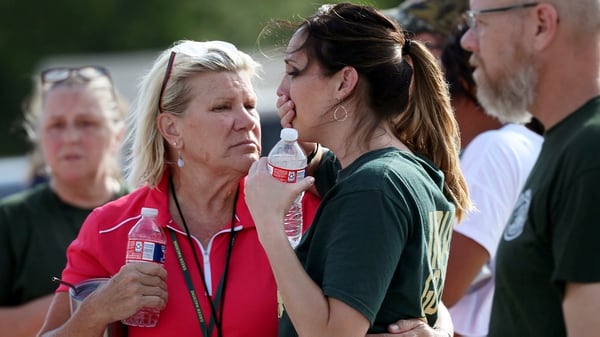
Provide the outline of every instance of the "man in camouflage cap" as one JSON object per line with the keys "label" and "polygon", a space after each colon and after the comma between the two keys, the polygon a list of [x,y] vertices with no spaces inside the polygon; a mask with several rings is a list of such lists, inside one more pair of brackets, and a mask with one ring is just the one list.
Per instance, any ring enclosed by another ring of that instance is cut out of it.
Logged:
{"label": "man in camouflage cap", "polygon": [[469,0],[406,0],[398,6],[393,8],[383,10],[384,14],[398,22],[404,30],[410,34],[412,39],[418,40],[426,43],[432,52],[438,57],[446,41],[454,31],[462,15],[469,7]]}

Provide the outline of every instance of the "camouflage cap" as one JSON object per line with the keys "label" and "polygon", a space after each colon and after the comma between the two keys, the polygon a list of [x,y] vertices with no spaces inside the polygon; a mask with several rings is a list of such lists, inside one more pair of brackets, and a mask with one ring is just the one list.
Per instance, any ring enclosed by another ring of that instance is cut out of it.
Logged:
{"label": "camouflage cap", "polygon": [[397,7],[381,10],[384,14],[398,22],[404,30],[416,34],[424,32],[436,33],[448,37],[453,33],[458,22],[461,16],[469,7],[469,0],[406,0]]}

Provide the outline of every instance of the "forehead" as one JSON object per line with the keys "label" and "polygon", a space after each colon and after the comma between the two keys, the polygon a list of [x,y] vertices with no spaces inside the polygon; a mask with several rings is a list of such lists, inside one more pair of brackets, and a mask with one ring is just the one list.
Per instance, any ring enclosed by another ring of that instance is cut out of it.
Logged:
{"label": "forehead", "polygon": [[298,55],[305,54],[304,50],[302,49],[299,50],[305,42],[307,37],[304,29],[299,29],[301,30],[296,31],[290,39],[287,47],[286,54],[286,58],[297,57]]}
{"label": "forehead", "polygon": [[70,112],[89,113],[101,113],[99,96],[95,91],[87,87],[80,86],[72,87],[60,87],[60,86],[51,89],[45,93],[43,105],[43,111],[47,113],[55,113],[53,114]]}
{"label": "forehead", "polygon": [[231,72],[229,71],[220,71],[218,72],[204,72],[196,74],[189,79],[189,84],[192,90],[192,95],[197,95],[209,100],[224,97],[231,97],[241,95],[246,98],[247,97],[255,98],[255,93],[251,81],[251,75],[246,71]]}
{"label": "forehead", "polygon": [[513,1],[499,0],[471,0],[470,3],[470,8],[473,9],[484,9],[493,7],[504,6],[512,5],[516,2]]}

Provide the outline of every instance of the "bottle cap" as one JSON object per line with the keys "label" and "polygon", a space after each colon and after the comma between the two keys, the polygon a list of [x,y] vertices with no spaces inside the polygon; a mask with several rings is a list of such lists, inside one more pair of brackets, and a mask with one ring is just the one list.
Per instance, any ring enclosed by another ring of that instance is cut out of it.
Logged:
{"label": "bottle cap", "polygon": [[141,210],[141,215],[144,216],[157,216],[158,212],[158,209],[154,208],[144,207]]}
{"label": "bottle cap", "polygon": [[298,138],[298,133],[296,129],[292,128],[283,128],[280,133],[280,137],[282,140],[291,142],[292,141],[296,141]]}

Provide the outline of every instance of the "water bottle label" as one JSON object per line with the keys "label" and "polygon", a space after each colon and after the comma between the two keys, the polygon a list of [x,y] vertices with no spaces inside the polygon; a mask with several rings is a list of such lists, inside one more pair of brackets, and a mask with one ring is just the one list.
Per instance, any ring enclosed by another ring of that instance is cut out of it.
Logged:
{"label": "water bottle label", "polygon": [[150,241],[138,240],[130,240],[128,243],[126,258],[127,262],[141,261],[146,262],[164,263],[165,251],[166,248],[164,244],[162,244]]}
{"label": "water bottle label", "polygon": [[268,166],[269,171],[273,177],[280,181],[287,183],[294,183],[304,178],[306,172],[306,168],[298,169],[297,170],[293,169],[287,169],[274,166],[269,163]]}

